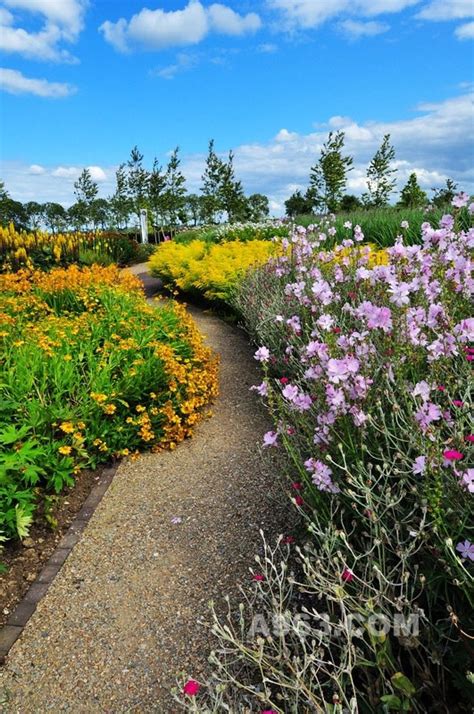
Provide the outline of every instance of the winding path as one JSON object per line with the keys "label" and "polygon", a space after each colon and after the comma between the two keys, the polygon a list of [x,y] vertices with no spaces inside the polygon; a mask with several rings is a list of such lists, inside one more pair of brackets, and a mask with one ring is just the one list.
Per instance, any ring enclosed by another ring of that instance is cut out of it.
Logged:
{"label": "winding path", "polygon": [[221,355],[221,393],[213,410],[215,416],[199,425],[194,436],[172,452],[142,455],[138,461],[124,461],[86,529],[13,648],[0,675],[0,698],[5,712],[37,713],[41,712],[156,712],[163,714],[180,710],[168,694],[180,670],[198,679],[205,670],[210,646],[206,629],[197,621],[208,618],[208,600],[222,601],[224,594],[237,595],[237,584],[249,578],[249,568],[259,547],[259,528],[277,534],[285,523],[285,507],[269,462],[260,455],[261,434],[270,427],[267,418],[249,387],[258,379],[257,367],[244,334],[209,314],[192,309],[193,316],[210,345]]}

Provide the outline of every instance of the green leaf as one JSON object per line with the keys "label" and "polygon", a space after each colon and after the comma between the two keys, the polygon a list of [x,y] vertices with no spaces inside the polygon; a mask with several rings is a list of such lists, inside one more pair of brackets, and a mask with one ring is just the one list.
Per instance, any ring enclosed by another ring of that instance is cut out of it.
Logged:
{"label": "green leaf", "polygon": [[389,694],[390,695],[385,695],[381,697],[381,702],[385,705],[388,710],[399,711],[402,709],[402,702],[399,697],[395,695]]}
{"label": "green leaf", "polygon": [[28,536],[29,530],[32,520],[32,516],[25,514],[23,507],[17,504],[15,508],[15,515],[16,529],[19,537],[22,538]]}
{"label": "green leaf", "polygon": [[416,689],[409,679],[401,672],[397,672],[391,677],[391,681],[394,687],[400,690],[408,696],[412,696],[416,693]]}

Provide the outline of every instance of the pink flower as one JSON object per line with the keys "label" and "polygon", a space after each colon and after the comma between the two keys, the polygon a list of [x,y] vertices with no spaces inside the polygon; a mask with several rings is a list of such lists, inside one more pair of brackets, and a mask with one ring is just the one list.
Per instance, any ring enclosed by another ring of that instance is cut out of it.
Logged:
{"label": "pink flower", "polygon": [[474,561],[474,544],[470,542],[467,538],[465,541],[457,544],[456,549],[461,555],[462,558],[467,558]]}
{"label": "pink flower", "polygon": [[264,434],[263,441],[263,446],[266,447],[274,446],[278,446],[278,433],[273,431],[269,431]]}
{"label": "pink flower", "polygon": [[420,475],[424,473],[426,465],[426,457],[424,456],[420,456],[415,459],[415,460],[412,466],[412,471],[414,475]]}
{"label": "pink flower", "polygon": [[261,714],[278,714],[278,712],[276,710],[272,709],[266,709],[268,710],[263,710],[262,709]]}
{"label": "pink flower", "polygon": [[302,489],[302,484],[298,482],[293,482],[291,485],[292,489],[296,490],[298,491]]}
{"label": "pink flower", "polygon": [[183,693],[187,695],[192,697],[197,695],[201,687],[201,685],[195,680],[191,679],[184,685],[183,689]]}
{"label": "pink flower", "polygon": [[341,575],[342,580],[346,582],[350,582],[353,580],[354,576],[353,572],[349,569],[345,567]]}
{"label": "pink flower", "polygon": [[264,581],[265,580],[265,576],[262,574],[257,573],[255,574],[254,574],[252,579],[255,581],[260,582]]}
{"label": "pink flower", "polygon": [[284,385],[288,384],[289,380],[287,377],[281,377],[279,380],[282,385]]}
{"label": "pink flower", "polygon": [[298,495],[294,497],[294,501],[297,506],[303,506],[304,504],[304,499],[299,495]]}
{"label": "pink flower", "polygon": [[444,458],[449,461],[456,461],[460,460],[464,458],[464,454],[456,450],[447,450],[443,452],[443,454]]}
{"label": "pink flower", "polygon": [[263,346],[262,346],[255,352],[254,357],[257,361],[264,362],[268,362],[270,357],[270,353],[267,347]]}
{"label": "pink flower", "polygon": [[471,468],[461,475],[461,482],[462,486],[466,488],[470,493],[474,493],[474,468]]}
{"label": "pink flower", "polygon": [[462,407],[463,405],[463,401],[459,400],[453,400],[452,404],[457,407]]}
{"label": "pink flower", "polygon": [[474,443],[474,435],[472,434],[465,436],[465,440],[471,443]]}
{"label": "pink flower", "polygon": [[461,208],[467,205],[469,200],[469,197],[467,193],[463,192],[461,192],[452,199],[452,203],[453,207],[457,208]]}
{"label": "pink flower", "polygon": [[289,535],[284,537],[283,536],[282,543],[287,544],[289,545],[294,543],[295,542],[295,538],[293,536]]}

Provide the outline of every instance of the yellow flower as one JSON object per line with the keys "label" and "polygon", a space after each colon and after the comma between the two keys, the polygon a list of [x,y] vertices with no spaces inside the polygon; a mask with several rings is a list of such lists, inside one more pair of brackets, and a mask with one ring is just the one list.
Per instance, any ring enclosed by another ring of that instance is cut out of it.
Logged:
{"label": "yellow flower", "polygon": [[66,354],[68,355],[65,355],[63,359],[68,362],[72,360],[72,356],[70,354]]}
{"label": "yellow flower", "polygon": [[115,413],[117,408],[116,407],[114,404],[108,404],[103,407],[103,409],[104,413],[109,414],[113,414]]}
{"label": "yellow flower", "polygon": [[74,432],[75,427],[74,426],[71,422],[64,422],[62,423],[61,423],[59,428],[65,433],[70,433]]}
{"label": "yellow flower", "polygon": [[106,401],[108,396],[104,394],[91,392],[90,397],[95,401],[100,404]]}
{"label": "yellow flower", "polygon": [[70,455],[72,450],[73,449],[69,446],[60,446],[58,450],[61,454],[66,455]]}

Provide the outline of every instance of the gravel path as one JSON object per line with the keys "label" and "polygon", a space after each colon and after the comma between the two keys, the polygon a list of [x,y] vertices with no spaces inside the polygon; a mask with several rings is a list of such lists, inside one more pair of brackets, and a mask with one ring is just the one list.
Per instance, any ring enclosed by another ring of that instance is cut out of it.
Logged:
{"label": "gravel path", "polygon": [[[243,333],[208,314],[192,309],[193,316],[212,347],[221,355],[221,395],[215,405],[213,417],[200,425],[193,438],[169,453],[143,455],[138,461],[121,463],[115,478],[78,543],[10,653],[0,677],[0,698],[5,712],[38,713],[46,712],[155,712],[163,714],[180,710],[168,694],[181,670],[198,679],[205,670],[210,646],[207,631],[197,620],[208,618],[208,600],[221,600],[226,593],[237,596],[237,583],[248,580],[255,552],[259,549],[259,528],[275,534],[284,529],[285,507],[277,481],[268,462],[262,461],[259,446],[263,432],[269,428],[268,420],[249,387],[258,379],[256,364]],[[172,524],[174,517],[182,519],[180,523]]]}

